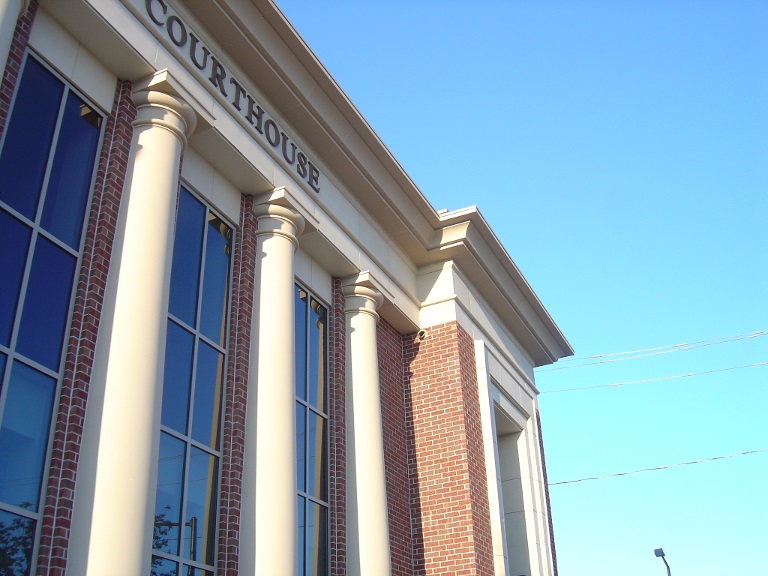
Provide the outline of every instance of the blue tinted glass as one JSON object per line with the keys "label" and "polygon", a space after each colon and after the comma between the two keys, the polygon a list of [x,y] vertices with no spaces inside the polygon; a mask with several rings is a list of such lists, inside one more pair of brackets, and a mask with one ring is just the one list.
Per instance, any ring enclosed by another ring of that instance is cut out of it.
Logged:
{"label": "blue tinted glass", "polygon": [[37,508],[50,425],[52,407],[56,384],[55,380],[17,361],[12,367],[0,432],[0,500],[25,509],[36,511]]}
{"label": "blue tinted glass", "polygon": [[160,558],[154,555],[152,558],[151,572],[151,576],[178,576],[178,567],[177,563],[167,559]]}
{"label": "blue tinted glass", "polygon": [[220,404],[221,404],[221,387],[223,380],[223,355],[205,343],[200,342],[198,350],[197,367],[195,382],[192,427],[191,436],[196,440],[215,449],[218,449]]}
{"label": "blue tinted glass", "polygon": [[325,347],[326,331],[325,327],[326,319],[325,308],[313,298],[310,305],[309,329],[308,390],[308,403],[325,413],[325,373]]}
{"label": "blue tinted glass", "polygon": [[202,295],[200,329],[203,334],[221,346],[224,344],[225,332],[228,288],[230,244],[231,229],[213,214],[209,214],[208,230],[206,242],[205,267]]}
{"label": "blue tinted glass", "polygon": [[171,313],[191,326],[195,327],[198,288],[201,259],[205,212],[204,206],[190,195],[186,190],[181,189],[179,199],[176,226],[171,280],[170,303],[169,308]]}
{"label": "blue tinted glass", "polygon": [[326,468],[327,464],[325,455],[327,451],[326,426],[326,422],[324,418],[316,414],[310,409],[308,419],[307,450],[307,492],[316,498],[323,500],[327,500],[327,477]]}
{"label": "blue tinted glass", "polygon": [[28,282],[17,344],[17,351],[53,370],[58,370],[68,311],[75,266],[75,258],[41,236],[38,237]]}
{"label": "blue tinted glass", "polygon": [[11,116],[7,128],[7,132],[0,160],[0,200],[7,203],[28,218],[34,220],[42,182],[45,174],[49,151],[59,109],[63,88],[61,83],[32,58],[28,58],[21,80]]}
{"label": "blue tinted glass", "polygon": [[165,433],[161,432],[157,488],[155,506],[153,540],[153,549],[159,550],[173,554],[178,554],[179,540],[179,528],[181,516],[181,505],[183,481],[185,444]]}
{"label": "blue tinted glass", "polygon": [[302,492],[306,492],[306,408],[301,404],[297,403],[296,408],[296,441],[297,463],[297,489]]}
{"label": "blue tinted glass", "polygon": [[35,529],[35,524],[33,520],[0,510],[0,573],[4,576],[27,576],[30,572],[30,567]]}
{"label": "blue tinted glass", "polygon": [[0,277],[0,343],[9,346],[15,314],[31,232],[29,228],[0,209],[0,268],[1,272]]}
{"label": "blue tinted glass", "polygon": [[192,363],[194,340],[193,335],[173,322],[169,320],[167,333],[161,418],[161,423],[166,426],[183,434],[187,432],[187,420],[192,372]]}
{"label": "blue tinted glass", "polygon": [[297,575],[302,576],[305,574],[305,566],[306,530],[306,522],[305,503],[306,501],[304,497],[299,496],[297,506],[298,545]]}
{"label": "blue tinted glass", "polygon": [[186,557],[205,564],[212,565],[214,561],[215,531],[217,518],[216,511],[216,501],[218,474],[216,458],[198,449],[193,447],[191,451],[184,535],[185,542],[184,547]]}
{"label": "blue tinted glass", "polygon": [[327,545],[327,510],[325,507],[312,502],[307,502],[306,523],[306,572],[307,576],[326,576],[328,568]]}
{"label": "blue tinted glass", "polygon": [[306,373],[306,352],[307,346],[306,325],[306,321],[308,301],[308,296],[307,292],[299,287],[296,287],[295,308],[295,345],[296,395],[305,401],[307,396]]}
{"label": "blue tinted glass", "polygon": [[45,198],[41,224],[48,231],[74,249],[79,248],[80,237],[83,224],[83,216],[89,192],[102,117],[72,92],[68,96],[54,155],[54,159]]}

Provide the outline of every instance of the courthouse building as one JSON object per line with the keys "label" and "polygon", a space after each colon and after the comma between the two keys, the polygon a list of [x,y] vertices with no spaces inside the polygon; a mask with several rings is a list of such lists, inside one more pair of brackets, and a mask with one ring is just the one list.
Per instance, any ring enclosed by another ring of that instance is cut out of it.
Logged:
{"label": "courthouse building", "polygon": [[438,212],[432,207],[271,0],[0,0],[0,60],[5,62],[0,99],[0,574],[81,576],[344,575],[555,575],[556,566],[533,370],[573,352],[477,208]]}

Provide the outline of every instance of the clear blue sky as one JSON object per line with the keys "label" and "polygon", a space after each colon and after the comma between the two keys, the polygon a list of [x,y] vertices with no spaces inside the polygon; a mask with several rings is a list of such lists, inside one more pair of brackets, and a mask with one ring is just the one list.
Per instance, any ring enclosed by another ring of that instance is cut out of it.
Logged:
{"label": "clear blue sky", "polygon": [[[538,0],[432,0],[342,1],[276,0],[280,7],[436,209],[477,205],[580,357],[701,341],[768,330],[768,2],[744,0]],[[663,546],[675,576],[766,575],[768,452],[550,488],[560,573],[564,576],[664,576],[665,568],[652,549]],[[768,447],[768,365],[669,380],[564,393],[543,393],[540,400],[550,482],[556,482],[704,459]],[[541,392],[725,369],[768,361],[768,335],[620,362],[537,373]]]}

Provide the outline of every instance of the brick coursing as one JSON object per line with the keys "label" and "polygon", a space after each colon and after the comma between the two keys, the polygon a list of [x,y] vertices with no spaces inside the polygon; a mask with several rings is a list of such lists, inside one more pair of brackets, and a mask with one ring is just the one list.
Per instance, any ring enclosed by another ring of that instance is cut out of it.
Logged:
{"label": "brick coursing", "polygon": [[240,222],[234,232],[232,267],[232,284],[228,344],[227,376],[223,402],[221,462],[221,479],[218,551],[218,575],[223,576],[238,576],[238,565],[240,513],[245,436],[246,406],[255,277],[257,221],[252,208],[253,196],[242,195],[241,200]]}
{"label": "brick coursing", "polygon": [[330,526],[330,574],[341,576],[346,575],[346,460],[345,375],[346,339],[345,300],[340,279],[333,279],[333,299],[329,313],[329,450],[330,464],[329,468]]}
{"label": "brick coursing", "polygon": [[427,338],[421,341],[410,335],[403,337],[406,393],[406,413],[409,456],[413,559],[413,575],[463,574],[477,576],[490,576],[493,572],[491,548],[490,520],[480,419],[479,399],[472,341],[466,332],[454,321],[427,329]]}
{"label": "brick coursing", "polygon": [[384,320],[380,320],[377,327],[377,338],[384,452],[386,476],[390,548],[393,576],[410,576],[412,572],[411,524],[410,519],[408,457],[406,428],[405,397],[403,373],[403,348],[401,335]]}

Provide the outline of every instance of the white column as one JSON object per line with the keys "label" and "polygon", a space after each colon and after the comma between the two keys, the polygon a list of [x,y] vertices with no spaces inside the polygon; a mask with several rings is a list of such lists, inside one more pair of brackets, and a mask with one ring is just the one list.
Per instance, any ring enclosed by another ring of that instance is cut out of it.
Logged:
{"label": "white column", "polygon": [[150,567],[166,330],[180,158],[195,123],[195,113],[182,99],[160,92],[147,90],[133,93],[137,114],[107,285],[84,430],[68,568],[68,574],[97,576],[146,574]]}
{"label": "white column", "polygon": [[5,68],[17,22],[29,6],[29,0],[0,0],[0,64],[0,75]]}
{"label": "white column", "polygon": [[248,387],[240,532],[239,573],[245,575],[296,576],[297,507],[295,419],[294,253],[298,246],[298,237],[304,229],[304,218],[293,209],[273,204],[260,204],[254,208],[258,222],[254,303]]}
{"label": "white column", "polygon": [[344,285],[346,328],[346,410],[347,438],[346,446],[347,470],[346,525],[347,572],[348,576],[389,576],[391,572],[386,487],[376,331],[378,316],[376,311],[383,301],[382,295],[375,289],[358,284]]}

